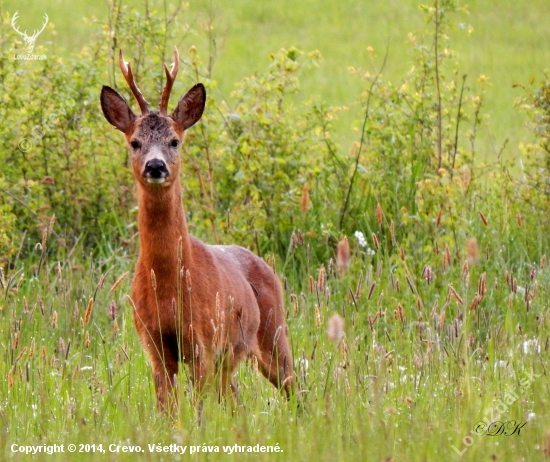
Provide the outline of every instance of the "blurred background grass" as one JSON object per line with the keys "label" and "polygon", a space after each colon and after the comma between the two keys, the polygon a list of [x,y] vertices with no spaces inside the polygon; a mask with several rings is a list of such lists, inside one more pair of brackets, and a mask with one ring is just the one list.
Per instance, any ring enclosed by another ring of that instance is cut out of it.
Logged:
{"label": "blurred background grass", "polygon": [[[331,105],[350,105],[363,89],[364,83],[350,74],[348,66],[360,67],[372,73],[380,66],[387,46],[389,52],[384,72],[385,78],[397,83],[403,78],[411,62],[411,48],[407,38],[408,32],[423,28],[422,16],[418,11],[418,0],[358,1],[305,0],[297,3],[289,0],[268,1],[237,0],[232,2],[198,0],[190,3],[185,18],[192,28],[200,30],[212,25],[217,49],[213,77],[218,83],[219,91],[228,99],[235,82],[264,68],[268,61],[267,56],[281,48],[294,46],[304,51],[319,50],[325,61],[318,69],[309,69],[302,79],[303,97],[319,96]],[[546,0],[518,1],[506,0],[469,1],[469,15],[464,15],[457,21],[465,26],[452,31],[451,42],[460,63],[459,75],[468,74],[467,84],[474,87],[480,74],[490,78],[486,91],[485,112],[491,115],[480,136],[482,156],[490,160],[508,138],[510,151],[516,153],[518,141],[529,139],[526,116],[514,109],[514,101],[521,93],[513,84],[527,84],[533,79],[540,80],[550,61],[550,36],[545,19],[550,15],[550,3]],[[96,17],[102,21],[107,17],[109,9],[108,1],[30,0],[4,0],[1,8],[10,14],[18,10],[20,14],[19,24],[22,30],[39,27],[43,13],[47,13],[55,28],[55,35],[49,29],[39,39],[40,43],[50,42],[58,54],[71,53],[86,45],[97,25],[83,19]],[[201,54],[207,55],[208,45],[203,37],[189,36],[185,42],[201,47]],[[357,117],[343,117],[338,129],[345,139],[350,136],[349,124]],[[373,47],[375,59],[367,52],[367,47]]]}

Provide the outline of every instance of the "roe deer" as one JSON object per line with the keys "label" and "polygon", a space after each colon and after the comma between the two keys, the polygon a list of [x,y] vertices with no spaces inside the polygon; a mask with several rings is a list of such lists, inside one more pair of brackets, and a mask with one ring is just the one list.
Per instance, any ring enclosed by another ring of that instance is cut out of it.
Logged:
{"label": "roe deer", "polygon": [[200,392],[207,380],[218,379],[220,397],[236,390],[232,378],[236,365],[249,355],[254,355],[263,374],[269,381],[290,395],[294,386],[293,364],[284,317],[281,283],[271,267],[247,249],[237,246],[208,245],[189,235],[182,203],[182,189],[179,177],[181,164],[180,147],[186,131],[200,119],[205,106],[206,94],[203,84],[196,84],[179,101],[173,113],[167,114],[169,96],[178,70],[179,56],[176,48],[171,70],[164,64],[167,81],[161,96],[159,111],[149,110],[148,103],[136,85],[130,65],[124,61],[121,50],[119,57],[121,70],[141,109],[141,115],[135,115],[124,98],[109,86],[102,86],[101,105],[106,120],[124,134],[131,153],[131,162],[138,193],[138,218],[140,250],[132,286],[135,325],[142,344],[148,355],[152,366],[159,410],[173,411],[176,403],[172,395],[180,360],[187,364],[196,390]]}

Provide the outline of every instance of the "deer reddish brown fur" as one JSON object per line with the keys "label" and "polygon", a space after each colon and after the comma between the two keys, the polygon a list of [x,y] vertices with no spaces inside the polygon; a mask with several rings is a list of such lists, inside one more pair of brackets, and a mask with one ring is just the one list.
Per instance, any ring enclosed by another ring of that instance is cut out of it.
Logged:
{"label": "deer reddish brown fur", "polygon": [[173,113],[167,114],[169,96],[178,68],[179,57],[176,49],[171,71],[165,66],[167,82],[162,94],[159,111],[152,110],[136,85],[130,65],[120,56],[121,70],[141,109],[141,115],[135,115],[124,98],[109,86],[103,86],[101,94],[101,106],[108,122],[123,132],[131,152],[131,161],[138,194],[140,251],[132,286],[135,326],[152,365],[159,409],[173,410],[173,389],[178,371],[178,360],[188,364],[196,390],[200,392],[208,380],[216,382],[222,395],[235,390],[232,376],[237,364],[251,354],[257,358],[259,368],[266,378],[289,395],[293,388],[293,369],[287,329],[283,313],[282,289],[278,278],[271,267],[247,249],[237,246],[208,245],[189,235],[182,203],[182,189],[179,177],[181,164],[180,147],[186,131],[199,120],[204,110],[206,95],[204,86],[200,83],[191,88],[179,101]]}

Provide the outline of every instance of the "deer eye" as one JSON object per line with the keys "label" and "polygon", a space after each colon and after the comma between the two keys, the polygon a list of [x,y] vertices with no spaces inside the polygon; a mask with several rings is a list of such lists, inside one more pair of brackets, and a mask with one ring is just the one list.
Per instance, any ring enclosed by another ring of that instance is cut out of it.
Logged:
{"label": "deer eye", "polygon": [[139,149],[141,146],[140,142],[136,140],[134,140],[130,142],[131,147],[135,150]]}
{"label": "deer eye", "polygon": [[174,148],[177,148],[179,145],[179,141],[177,139],[173,139],[170,143],[170,146]]}

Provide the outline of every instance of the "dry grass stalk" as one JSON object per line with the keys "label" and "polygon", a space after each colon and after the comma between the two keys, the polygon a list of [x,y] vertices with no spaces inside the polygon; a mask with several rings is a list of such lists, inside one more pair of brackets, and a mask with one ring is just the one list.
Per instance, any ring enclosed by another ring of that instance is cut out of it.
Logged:
{"label": "dry grass stalk", "polygon": [[395,226],[393,221],[391,221],[390,224],[390,233],[392,246],[396,246],[397,242],[396,243]]}
{"label": "dry grass stalk", "polygon": [[109,315],[112,321],[114,321],[116,320],[117,312],[117,306],[115,302],[113,301],[112,301],[109,306]]}
{"label": "dry grass stalk", "polygon": [[470,305],[470,310],[472,311],[476,309],[480,304],[483,299],[482,295],[476,294],[473,299]]}
{"label": "dry grass stalk", "polygon": [[368,293],[367,299],[370,300],[377,285],[378,284],[374,281],[373,281],[369,288],[369,292]]}
{"label": "dry grass stalk", "polygon": [[451,283],[448,286],[448,297],[446,298],[450,299],[451,296],[455,298],[458,303],[462,305],[463,304],[463,300],[462,298],[454,288]]}
{"label": "dry grass stalk", "polygon": [[57,328],[58,322],[58,318],[57,311],[54,311],[52,317],[51,325],[53,329]]}
{"label": "dry grass stalk", "polygon": [[345,335],[344,330],[344,319],[337,313],[333,313],[328,321],[328,325],[327,334],[330,341],[334,342],[338,342],[342,340]]}
{"label": "dry grass stalk", "polygon": [[487,218],[484,215],[480,210],[479,213],[478,211],[481,220],[484,225],[487,226],[488,224]]}
{"label": "dry grass stalk", "polygon": [[379,241],[377,236],[376,233],[373,232],[372,235],[373,242],[373,246],[377,249],[379,249]]}
{"label": "dry grass stalk", "polygon": [[301,203],[301,210],[303,214],[307,214],[306,213],[308,209],[309,199],[309,186],[307,182],[306,182],[303,187]]}
{"label": "dry grass stalk", "polygon": [[293,305],[294,311],[294,317],[296,317],[298,315],[299,311],[299,305],[298,296],[295,294],[291,294],[290,297],[290,299]]}
{"label": "dry grass stalk", "polygon": [[157,290],[157,282],[155,273],[153,269],[152,268],[150,273],[151,275],[151,282],[153,291],[156,292]]}
{"label": "dry grass stalk", "polygon": [[345,273],[349,267],[351,262],[351,257],[349,244],[348,240],[345,235],[344,238],[338,243],[337,250],[337,257],[336,261],[338,270],[341,276]]}
{"label": "dry grass stalk", "polygon": [[481,296],[483,297],[486,293],[486,274],[485,272],[481,274],[479,278],[478,289],[477,293]]}
{"label": "dry grass stalk", "polygon": [[413,295],[416,295],[416,290],[413,282],[411,278],[407,275],[406,276],[406,280],[409,287]]}
{"label": "dry grass stalk", "polygon": [[20,332],[18,331],[16,332],[15,333],[12,342],[12,350],[16,350],[18,348],[20,336]]}
{"label": "dry grass stalk", "polygon": [[440,313],[437,320],[438,326],[439,329],[441,330],[444,326],[446,315],[446,313],[444,309],[440,311]]}
{"label": "dry grass stalk", "polygon": [[88,324],[90,320],[93,307],[94,300],[93,298],[89,298],[91,299],[89,300],[85,314],[84,320],[84,324],[87,325]]}
{"label": "dry grass stalk", "polygon": [[127,276],[128,276],[129,272],[125,272],[118,278],[112,286],[109,291],[109,294],[113,293],[120,285]]}
{"label": "dry grass stalk", "polygon": [[516,221],[519,227],[522,227],[522,217],[520,212],[518,211],[516,215]]}
{"label": "dry grass stalk", "polygon": [[347,363],[347,359],[348,349],[346,341],[344,336],[339,344],[339,349],[341,357],[345,365]]}
{"label": "dry grass stalk", "polygon": [[31,342],[31,344],[29,352],[29,358],[32,358],[34,356],[35,350],[35,339],[33,338]]}
{"label": "dry grass stalk", "polygon": [[324,266],[323,264],[319,270],[317,284],[319,291],[323,292],[325,290],[326,276],[326,271]]}
{"label": "dry grass stalk", "polygon": [[27,351],[28,348],[26,347],[24,347],[20,353],[16,358],[16,362],[19,362],[24,355]]}
{"label": "dry grass stalk", "polygon": [[383,221],[383,214],[382,209],[379,202],[378,204],[377,202],[376,211],[376,216],[378,224],[381,225]]}
{"label": "dry grass stalk", "polygon": [[66,345],[63,338],[60,338],[58,344],[60,353],[63,355],[65,354],[66,349]]}
{"label": "dry grass stalk", "polygon": [[319,328],[321,325],[321,314],[320,309],[318,304],[315,304],[315,324],[316,328]]}
{"label": "dry grass stalk", "polygon": [[405,318],[404,309],[401,303],[398,303],[397,308],[394,312],[394,318],[397,319],[403,324],[405,323]]}
{"label": "dry grass stalk", "polygon": [[430,284],[433,278],[433,271],[431,267],[432,266],[426,265],[423,270],[422,275],[428,285]]}
{"label": "dry grass stalk", "polygon": [[13,367],[9,370],[7,379],[9,388],[13,388],[14,387],[14,383],[13,374],[14,369]]}
{"label": "dry grass stalk", "polygon": [[470,265],[476,265],[479,261],[480,258],[479,253],[479,249],[477,239],[474,237],[467,240],[466,246],[467,260]]}

